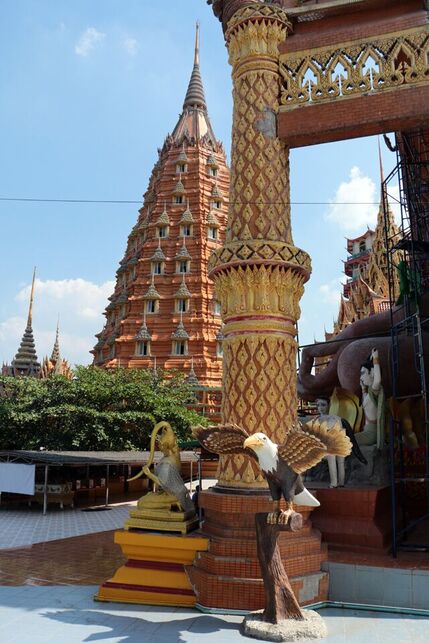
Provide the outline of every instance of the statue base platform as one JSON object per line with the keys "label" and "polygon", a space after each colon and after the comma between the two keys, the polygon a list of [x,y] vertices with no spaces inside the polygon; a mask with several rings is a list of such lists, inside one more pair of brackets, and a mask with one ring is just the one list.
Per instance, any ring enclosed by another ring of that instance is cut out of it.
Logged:
{"label": "statue base platform", "polygon": [[[209,550],[199,553],[193,565],[187,571],[197,596],[197,605],[206,611],[213,609],[259,610],[265,608],[265,592],[257,552],[255,522],[255,513],[272,511],[272,503],[267,492],[263,494],[224,492],[210,490],[199,493],[199,505],[204,511],[204,521],[200,533],[210,539]],[[280,533],[278,541],[283,563],[298,601],[303,605],[328,600],[328,574],[320,569],[327,556],[327,546],[321,544],[320,533],[312,529],[310,518],[311,508],[298,506],[296,510],[303,514],[304,526],[301,531]]]}
{"label": "statue base platform", "polygon": [[130,517],[124,522],[124,529],[127,530],[131,528],[144,530],[155,531],[178,532],[182,534],[186,534],[193,530],[198,528],[199,524],[198,518],[195,514],[175,511],[155,510],[138,510],[130,510]]}
{"label": "statue base platform", "polygon": [[128,561],[114,573],[113,577],[101,585],[95,597],[96,600],[149,605],[163,605],[175,607],[193,607],[196,602],[196,597],[184,567],[191,565],[197,552],[207,550],[208,542],[206,538],[196,535],[185,536],[169,535],[150,532],[132,532],[120,530],[115,532],[114,541],[119,545]]}
{"label": "statue base platform", "polygon": [[389,486],[379,487],[368,486],[328,488],[327,484],[319,483],[306,483],[307,487],[316,494],[321,506],[315,510],[312,516],[313,524],[321,531],[323,539],[332,549],[348,551],[359,551],[371,553],[386,553],[390,547],[391,541],[391,492]]}
{"label": "statue base platform", "polygon": [[245,617],[241,630],[243,635],[261,640],[281,642],[280,641],[290,642],[293,641],[307,641],[310,639],[322,639],[328,637],[328,630],[326,625],[321,616],[316,612],[312,610],[305,610],[303,614],[303,620],[287,619],[281,621],[277,624],[273,624],[262,620],[262,613],[251,614]]}

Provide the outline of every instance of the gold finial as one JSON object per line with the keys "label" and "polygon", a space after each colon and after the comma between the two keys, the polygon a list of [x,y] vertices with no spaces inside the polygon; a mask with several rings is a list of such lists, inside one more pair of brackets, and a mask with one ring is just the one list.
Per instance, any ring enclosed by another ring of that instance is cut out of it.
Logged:
{"label": "gold finial", "polygon": [[30,299],[29,310],[28,314],[27,327],[31,327],[32,325],[33,308],[34,296],[35,285],[36,267],[34,267],[32,282],[31,292]]}
{"label": "gold finial", "polygon": [[199,36],[200,24],[198,20],[196,23],[195,49],[194,60],[194,65],[199,65]]}

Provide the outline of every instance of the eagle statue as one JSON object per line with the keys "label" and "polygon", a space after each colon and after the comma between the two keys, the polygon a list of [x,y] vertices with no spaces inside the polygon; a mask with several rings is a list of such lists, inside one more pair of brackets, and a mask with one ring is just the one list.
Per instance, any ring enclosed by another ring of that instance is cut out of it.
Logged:
{"label": "eagle statue", "polygon": [[[320,505],[316,498],[305,488],[301,474],[321,461],[326,455],[335,455],[345,457],[351,453],[352,445],[343,428],[340,421],[334,426],[318,419],[314,419],[304,424],[289,430],[282,445],[275,444],[268,436],[261,432],[250,435],[242,428],[233,424],[205,427],[196,425],[192,430],[193,434],[204,448],[220,455],[228,455],[243,454],[256,460],[267,480],[273,502],[273,512],[268,514],[267,522],[273,524],[286,524],[293,511],[293,504],[315,507]],[[280,511],[280,502],[282,495],[286,502],[286,511]]]}

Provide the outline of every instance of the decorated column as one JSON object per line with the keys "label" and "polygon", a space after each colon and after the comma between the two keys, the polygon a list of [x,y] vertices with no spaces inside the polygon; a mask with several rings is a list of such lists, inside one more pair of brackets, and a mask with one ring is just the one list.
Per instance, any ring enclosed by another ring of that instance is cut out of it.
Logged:
{"label": "decorated column", "polygon": [[[311,270],[309,255],[293,245],[290,217],[289,150],[277,136],[277,114],[279,105],[280,81],[278,45],[286,38],[290,25],[286,14],[278,4],[243,3],[238,0],[215,0],[213,8],[223,23],[232,71],[234,104],[230,203],[226,243],[211,257],[210,270],[221,305],[224,324],[224,371],[223,422],[237,423],[249,432],[263,431],[277,442],[281,442],[286,432],[296,420],[297,404],[296,381],[296,322],[300,314],[299,302]],[[220,458],[219,484],[228,487],[266,487],[265,482],[256,466],[243,456]]]}

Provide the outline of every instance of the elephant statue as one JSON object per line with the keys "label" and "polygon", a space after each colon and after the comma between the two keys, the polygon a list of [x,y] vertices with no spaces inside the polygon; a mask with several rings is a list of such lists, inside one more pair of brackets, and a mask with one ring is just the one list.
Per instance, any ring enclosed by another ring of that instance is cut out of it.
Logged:
{"label": "elephant statue", "polygon": [[[392,374],[391,312],[387,311],[352,323],[337,336],[333,342],[319,343],[303,349],[298,378],[298,392],[301,399],[313,400],[319,397],[330,397],[335,387],[341,387],[359,396],[360,390],[360,367],[368,358],[373,348],[378,350],[386,399],[393,395]],[[415,358],[415,338],[412,333],[408,334],[404,332],[398,335],[399,357],[399,375],[396,391],[396,396],[411,396],[421,391],[421,385]],[[331,360],[325,369],[316,375],[311,373],[316,358],[331,356]],[[429,292],[425,292],[420,299],[420,312],[422,320],[429,316]],[[394,324],[404,321],[406,312],[405,306],[394,306],[392,311]],[[423,353],[429,356],[429,330],[422,326]],[[429,378],[429,358],[426,362],[426,378]]]}

